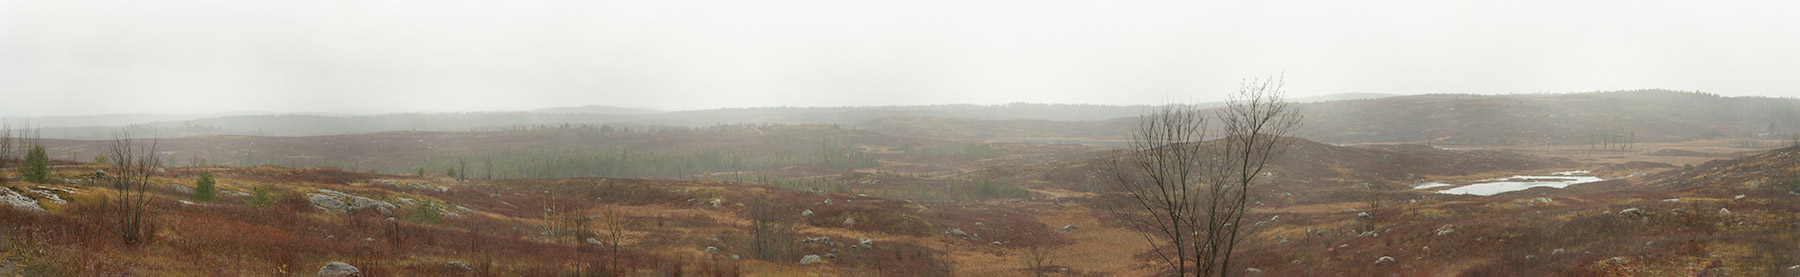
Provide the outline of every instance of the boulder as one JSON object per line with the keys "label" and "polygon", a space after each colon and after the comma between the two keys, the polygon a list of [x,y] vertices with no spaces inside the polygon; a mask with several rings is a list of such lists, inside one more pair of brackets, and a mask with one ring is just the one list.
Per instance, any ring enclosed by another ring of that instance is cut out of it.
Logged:
{"label": "boulder", "polygon": [[809,217],[814,215],[814,212],[809,209],[807,210],[803,210],[803,212],[801,214],[802,217]]}
{"label": "boulder", "polygon": [[1378,258],[1375,264],[1379,265],[1384,264],[1395,263],[1396,261],[1395,259],[1389,256],[1381,256],[1383,257]]}
{"label": "boulder", "polygon": [[1628,263],[1630,259],[1623,257],[1614,257],[1607,260],[1606,263],[1611,264],[1621,264]]}
{"label": "boulder", "polygon": [[1446,224],[1437,229],[1436,234],[1437,236],[1441,236],[1449,234],[1453,232],[1454,232],[1454,225],[1448,224]]}
{"label": "boulder", "polygon": [[1079,231],[1079,228],[1075,226],[1071,225],[1066,225],[1060,229],[1060,232],[1067,233]]}
{"label": "boulder", "polygon": [[859,244],[862,248],[871,249],[872,249],[873,240],[868,238],[863,238],[859,239]]}
{"label": "boulder", "polygon": [[586,238],[586,242],[594,245],[603,247],[604,243],[603,242],[591,237],[590,238]]}
{"label": "boulder", "polygon": [[708,246],[704,251],[709,254],[719,254],[720,250],[717,248],[712,246]]}
{"label": "boulder", "polygon": [[1621,210],[1619,213],[1623,215],[1640,216],[1642,216],[1646,214],[1641,210],[1637,208],[1626,208],[1628,209]]}
{"label": "boulder", "polygon": [[1729,210],[1725,208],[1721,208],[1719,211],[1719,214],[1724,215],[1729,215],[1733,213]]}
{"label": "boulder", "polygon": [[174,191],[178,193],[185,194],[190,194],[194,193],[193,189],[184,186],[179,184],[168,184],[169,187]]}
{"label": "boulder", "polygon": [[968,233],[958,228],[954,228],[947,232],[947,233],[955,236],[962,237],[968,237],[969,235]]}
{"label": "boulder", "polygon": [[852,218],[846,218],[843,222],[844,226],[848,227],[852,226],[856,224],[856,221]]}
{"label": "boulder", "polygon": [[830,253],[824,255],[824,257],[828,259],[834,259],[838,257],[838,255],[834,254],[828,254]]}
{"label": "boulder", "polygon": [[445,264],[445,267],[454,270],[459,270],[467,272],[473,272],[474,270],[472,265],[464,262],[456,261],[452,261]]}
{"label": "boulder", "polygon": [[1558,249],[1554,249],[1551,253],[1551,255],[1558,255],[1566,253],[1566,250],[1562,248],[1556,248]]}
{"label": "boulder", "polygon": [[713,199],[708,202],[712,208],[717,208],[721,207],[722,200],[718,199]]}
{"label": "boulder", "polygon": [[1368,213],[1366,212],[1359,212],[1356,216],[1359,218],[1368,218],[1372,216]]}
{"label": "boulder", "polygon": [[818,255],[807,255],[800,259],[800,264],[805,265],[821,262],[822,258]]}
{"label": "boulder", "polygon": [[361,276],[359,270],[355,267],[345,263],[339,262],[330,262],[318,271],[317,276],[326,277],[358,276]]}
{"label": "boulder", "polygon": [[740,258],[740,256],[738,255],[730,255],[730,258],[733,260],[739,260]]}

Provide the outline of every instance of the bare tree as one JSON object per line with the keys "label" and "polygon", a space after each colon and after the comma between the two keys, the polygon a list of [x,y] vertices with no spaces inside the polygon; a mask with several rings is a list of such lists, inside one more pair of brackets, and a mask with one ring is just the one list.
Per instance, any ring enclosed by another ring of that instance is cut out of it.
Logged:
{"label": "bare tree", "polygon": [[625,237],[625,228],[630,222],[618,209],[616,206],[605,211],[600,220],[603,228],[608,232],[604,238],[606,239],[606,246],[610,253],[610,260],[607,269],[608,272],[615,272],[623,269],[618,264],[620,255]]}
{"label": "bare tree", "polygon": [[145,242],[151,233],[144,229],[144,220],[151,211],[149,203],[152,199],[148,191],[151,172],[161,161],[156,155],[158,141],[154,139],[147,141],[133,138],[128,129],[114,132],[114,138],[109,146],[108,150],[114,171],[108,181],[115,190],[116,197],[113,201],[117,212],[114,217],[119,227],[118,233],[127,245],[135,245]]}
{"label": "bare tree", "polygon": [[[1245,80],[1225,107],[1208,112],[1195,105],[1185,104],[1166,105],[1140,118],[1137,129],[1130,135],[1130,149],[1102,167],[1110,173],[1110,184],[1123,198],[1108,206],[1112,213],[1138,232],[1152,247],[1152,253],[1173,271],[1176,276],[1224,276],[1239,237],[1242,216],[1250,199],[1250,188],[1266,170],[1266,166],[1289,142],[1286,136],[1299,125],[1301,117],[1282,101],[1282,81],[1278,78]],[[1216,140],[1208,141],[1208,131],[1221,131]],[[1221,126],[1209,126],[1209,119],[1215,119]]]}
{"label": "bare tree", "polygon": [[1055,263],[1054,258],[1054,249],[1040,244],[1033,244],[1025,249],[1021,256],[1023,265],[1035,276],[1039,277],[1048,276],[1051,266]]}
{"label": "bare tree", "polygon": [[[16,140],[14,138],[14,130],[9,122],[0,118],[0,170],[7,168],[7,164],[15,154],[14,152]],[[0,183],[6,183],[7,181],[3,174],[0,174]]]}

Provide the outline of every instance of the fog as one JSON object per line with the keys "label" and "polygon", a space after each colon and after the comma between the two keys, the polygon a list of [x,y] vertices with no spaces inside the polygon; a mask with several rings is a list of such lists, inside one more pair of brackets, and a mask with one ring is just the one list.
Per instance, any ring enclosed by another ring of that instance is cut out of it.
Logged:
{"label": "fog", "polygon": [[366,113],[518,110],[563,106],[604,105],[673,110],[731,107],[1037,103],[1144,104],[1223,98],[1243,78],[1284,75],[1294,97],[1348,92],[1501,94],[1659,88],[1737,95],[1800,96],[1800,50],[1800,4],[1784,1],[1689,2],[1685,1],[1512,1],[1493,3],[1453,3],[1445,1],[1257,1],[1253,3],[1190,1],[68,1],[0,1],[0,108],[0,115],[17,117],[91,114],[293,112]]}

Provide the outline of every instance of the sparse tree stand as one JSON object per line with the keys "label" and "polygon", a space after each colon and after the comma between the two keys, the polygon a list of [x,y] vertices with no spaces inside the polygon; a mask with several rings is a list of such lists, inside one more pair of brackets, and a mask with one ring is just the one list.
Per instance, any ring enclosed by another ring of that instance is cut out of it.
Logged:
{"label": "sparse tree stand", "polygon": [[118,227],[117,232],[125,244],[135,246],[147,241],[147,236],[151,235],[144,227],[145,218],[150,216],[152,206],[148,205],[152,198],[148,190],[151,172],[161,160],[156,157],[157,141],[152,139],[147,142],[132,138],[127,129],[114,133],[114,138],[107,149],[113,168],[112,177],[107,180],[115,191],[115,196],[112,200],[115,210],[112,216]]}
{"label": "sparse tree stand", "polygon": [[44,184],[49,182],[50,178],[50,165],[48,157],[44,148],[40,145],[34,145],[29,150],[20,168],[20,173],[25,180],[29,182]]}
{"label": "sparse tree stand", "polygon": [[[1265,171],[1267,163],[1286,148],[1289,142],[1288,134],[1298,127],[1302,118],[1283,101],[1282,80],[1278,78],[1245,80],[1226,106],[1209,112],[1194,105],[1182,104],[1168,105],[1140,118],[1138,128],[1131,134],[1129,151],[1102,165],[1110,174],[1108,181],[1114,192],[1122,196],[1106,205],[1110,212],[1141,235],[1151,246],[1151,252],[1176,276],[1228,276],[1232,251],[1240,240],[1241,220],[1248,209],[1249,189]],[[1208,136],[1209,129],[1224,132],[1216,136]],[[1209,126],[1208,119],[1216,118],[1219,126]]]}

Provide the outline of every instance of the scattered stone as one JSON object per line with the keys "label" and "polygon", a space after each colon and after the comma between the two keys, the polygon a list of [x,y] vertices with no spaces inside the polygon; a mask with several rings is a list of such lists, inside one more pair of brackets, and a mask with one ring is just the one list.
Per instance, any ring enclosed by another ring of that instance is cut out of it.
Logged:
{"label": "scattered stone", "polygon": [[829,253],[823,256],[826,258],[829,259],[834,259],[838,257],[836,254],[832,254]]}
{"label": "scattered stone", "polygon": [[856,221],[852,218],[846,218],[843,222],[842,224],[847,227],[848,227],[852,226],[856,224]]}
{"label": "scattered stone", "polygon": [[1371,217],[1371,216],[1369,213],[1365,212],[1359,212],[1356,216],[1359,218],[1366,218],[1364,219]]}
{"label": "scattered stone", "polygon": [[1729,215],[1733,213],[1729,210],[1725,208],[1721,208],[1719,211],[1719,214],[1725,215]]}
{"label": "scattered stone", "polygon": [[799,263],[804,265],[821,262],[822,258],[818,255],[807,255],[800,259]]}
{"label": "scattered stone", "polygon": [[709,254],[719,254],[720,250],[717,248],[712,246],[708,246],[704,251]]}
{"label": "scattered stone", "polygon": [[975,222],[974,225],[979,226],[985,226],[983,222]]}
{"label": "scattered stone", "polygon": [[721,207],[722,200],[718,199],[713,199],[709,201],[709,203],[713,208],[717,208]]}
{"label": "scattered stone", "polygon": [[1560,248],[1553,250],[1551,253],[1551,255],[1558,255],[1566,253],[1566,250],[1562,248]]}
{"label": "scattered stone", "polygon": [[873,240],[868,238],[863,238],[859,239],[859,244],[862,248],[871,249],[872,249]]}
{"label": "scattered stone", "polygon": [[163,168],[158,167],[160,168],[155,168],[152,170],[156,173],[166,173],[166,170]]}
{"label": "scattered stone", "polygon": [[1746,195],[1741,194],[1739,195],[1734,196],[1733,200],[1741,200],[1747,197],[1746,196]]}
{"label": "scattered stone", "polygon": [[597,246],[604,247],[604,243],[603,242],[591,237],[590,238],[586,238],[586,242]]}
{"label": "scattered stone", "polygon": [[995,246],[1002,245],[1003,245],[1003,243],[999,241],[994,241],[990,244],[993,245],[997,245]]}
{"label": "scattered stone", "polygon": [[1379,265],[1389,263],[1396,263],[1395,259],[1389,256],[1383,256],[1379,258],[1378,258],[1375,264]]}
{"label": "scattered stone", "polygon": [[1260,276],[1263,272],[1262,270],[1255,268],[1247,268],[1246,270],[1246,274],[1249,275],[1256,276]]}
{"label": "scattered stone", "polygon": [[324,277],[361,276],[359,270],[355,267],[345,263],[339,262],[331,262],[321,268],[316,275]]}
{"label": "scattered stone", "polygon": [[829,199],[824,200],[824,205],[833,205],[831,199],[827,198]]}
{"label": "scattered stone", "polygon": [[178,200],[178,202],[184,205],[195,205],[196,203],[190,201],[184,200]]}
{"label": "scattered stone", "polygon": [[814,215],[814,212],[809,209],[808,210],[804,210],[801,214],[802,217],[810,217]]}
{"label": "scattered stone", "polygon": [[1681,200],[1678,198],[1670,198],[1672,199],[1668,199],[1660,200],[1663,202],[1678,202]]}
{"label": "scattered stone", "polygon": [[34,189],[30,191],[39,195],[46,201],[58,204],[67,204],[68,202],[53,192],[48,190],[43,190],[44,186],[39,186],[40,189]]}
{"label": "scattered stone", "polygon": [[738,255],[730,255],[729,257],[733,260],[739,260],[740,258],[740,256]]}
{"label": "scattered stone", "polygon": [[1437,236],[1441,236],[1449,234],[1454,232],[1454,225],[1450,224],[1446,224],[1437,229],[1436,234]]}
{"label": "scattered stone", "polygon": [[1066,225],[1060,229],[1060,232],[1066,233],[1079,231],[1079,228],[1073,225]]}
{"label": "scattered stone", "polygon": [[1606,263],[1611,264],[1621,264],[1628,263],[1629,259],[1628,258],[1620,257],[1614,257],[1607,260]]}

